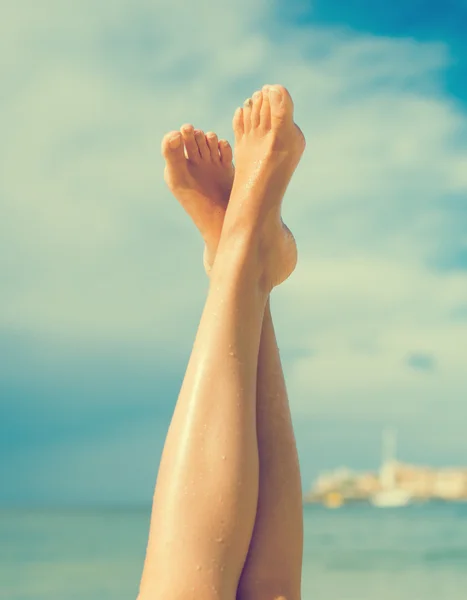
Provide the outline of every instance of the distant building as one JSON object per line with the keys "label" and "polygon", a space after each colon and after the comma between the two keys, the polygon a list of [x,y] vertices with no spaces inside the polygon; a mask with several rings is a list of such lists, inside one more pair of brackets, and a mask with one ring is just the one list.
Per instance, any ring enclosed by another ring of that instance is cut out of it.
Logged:
{"label": "distant building", "polygon": [[403,506],[412,501],[421,501],[435,499],[450,501],[467,500],[467,468],[446,468],[436,469],[424,466],[405,464],[396,460],[396,431],[388,428],[383,431],[382,442],[382,463],[378,473],[370,472],[358,473],[345,467],[321,474],[305,497],[305,501],[321,502],[328,506],[339,506],[346,501],[368,500],[377,506]]}
{"label": "distant building", "polygon": [[449,469],[444,469],[437,473],[434,481],[433,492],[433,496],[445,500],[454,500],[467,499],[467,470]]}
{"label": "distant building", "polygon": [[305,501],[328,503],[328,498],[337,495],[344,501],[368,500],[384,488],[386,480],[390,478],[398,489],[407,492],[414,501],[423,501],[433,499],[439,499],[447,501],[467,500],[467,468],[446,468],[438,469],[422,466],[416,466],[394,461],[390,463],[391,473],[382,473],[370,472],[358,473],[344,467],[320,475],[315,482],[311,490],[305,497]]}

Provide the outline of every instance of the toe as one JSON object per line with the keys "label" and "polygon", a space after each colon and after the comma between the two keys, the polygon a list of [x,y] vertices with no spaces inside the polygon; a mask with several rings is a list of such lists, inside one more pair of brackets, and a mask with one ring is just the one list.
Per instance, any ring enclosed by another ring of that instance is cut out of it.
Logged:
{"label": "toe", "polygon": [[204,160],[210,158],[210,151],[207,144],[205,135],[202,130],[196,129],[194,133],[196,142],[197,144],[199,153]]}
{"label": "toe", "polygon": [[272,85],[269,92],[271,107],[271,117],[272,121],[278,119],[282,121],[285,119],[293,120],[293,110],[294,108],[292,99],[287,89],[280,85]]}
{"label": "toe", "polygon": [[179,131],[172,131],[164,136],[161,146],[161,150],[163,155],[167,161],[177,161],[184,160],[185,158],[183,150],[182,137]]}
{"label": "toe", "polygon": [[219,141],[218,148],[222,164],[226,166],[230,166],[232,162],[233,156],[232,149],[228,141],[222,139]]}
{"label": "toe", "polygon": [[195,139],[194,129],[192,125],[188,124],[181,127],[181,132],[184,143],[186,155],[188,159],[194,162],[198,162],[201,158],[196,140]]}
{"label": "toe", "polygon": [[271,126],[271,116],[270,93],[270,86],[265,85],[262,90],[262,101],[260,113],[260,122],[259,126],[265,130],[269,130]]}
{"label": "toe", "polygon": [[253,103],[251,98],[249,98],[244,101],[243,108],[243,114],[244,132],[247,133],[251,130],[251,119],[252,107]]}
{"label": "toe", "polygon": [[251,118],[251,122],[252,128],[257,128],[260,122],[260,117],[263,95],[261,91],[256,91],[253,95],[252,100],[253,104],[252,107]]}
{"label": "toe", "polygon": [[233,128],[236,138],[238,138],[242,136],[244,132],[244,123],[243,110],[242,108],[238,108],[235,112],[232,124]]}
{"label": "toe", "polygon": [[219,163],[220,159],[219,150],[218,140],[217,135],[213,132],[208,132],[206,135],[206,139],[207,143],[210,153],[211,160],[215,163]]}
{"label": "toe", "polygon": [[288,110],[293,112],[294,106],[293,101],[291,95],[287,89],[283,86],[279,84],[275,84],[270,86],[270,87],[275,89],[276,90],[280,93],[282,98],[285,105]]}

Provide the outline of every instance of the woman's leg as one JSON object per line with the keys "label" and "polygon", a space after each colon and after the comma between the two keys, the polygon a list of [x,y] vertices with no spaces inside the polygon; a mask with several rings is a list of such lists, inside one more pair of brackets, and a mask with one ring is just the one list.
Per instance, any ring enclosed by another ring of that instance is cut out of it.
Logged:
{"label": "woman's leg", "polygon": [[[253,530],[258,498],[258,454],[256,432],[256,383],[260,337],[265,306],[271,288],[288,277],[295,265],[296,253],[294,242],[280,224],[280,206],[282,197],[303,150],[303,139],[292,119],[292,103],[286,91],[279,88],[271,93],[258,94],[253,105],[237,112],[234,122],[237,147],[236,153],[237,173],[211,278],[210,289],[191,357],[166,441],[155,490],[149,540],[140,593],[141,600],[157,595],[169,599],[234,599]],[[172,165],[182,165],[183,159],[174,142]],[[185,207],[190,214],[196,213],[196,206],[186,201]],[[194,171],[189,168],[183,177],[189,183]]]}
{"label": "woman's leg", "polygon": [[248,555],[239,586],[238,600],[299,600],[300,596],[303,546],[303,519],[302,492],[298,457],[283,372],[270,309],[269,301],[264,314],[258,365],[257,396],[257,430],[259,454],[259,499],[255,525]]}
{"label": "woman's leg", "polygon": [[233,600],[250,541],[256,512],[258,488],[258,457],[256,433],[256,373],[259,342],[266,297],[259,285],[260,265],[248,256],[256,251],[252,243],[240,243],[236,249],[232,239],[213,273],[209,293],[183,384],[166,440],[155,489],[150,535],[141,588],[141,599],[158,598],[182,600],[193,598]]}

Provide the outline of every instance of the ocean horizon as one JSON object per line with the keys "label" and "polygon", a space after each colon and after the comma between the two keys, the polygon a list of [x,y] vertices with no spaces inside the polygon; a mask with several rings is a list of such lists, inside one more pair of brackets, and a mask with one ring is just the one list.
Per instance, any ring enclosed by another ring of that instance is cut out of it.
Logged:
{"label": "ocean horizon", "polygon": [[[428,503],[395,509],[380,509],[365,505],[347,505],[333,511],[317,505],[304,505],[305,542],[302,587],[302,599],[332,600],[462,600],[467,588],[467,503]],[[0,598],[7,600],[115,600],[136,598],[145,552],[151,507],[71,507],[65,508],[0,508]]]}

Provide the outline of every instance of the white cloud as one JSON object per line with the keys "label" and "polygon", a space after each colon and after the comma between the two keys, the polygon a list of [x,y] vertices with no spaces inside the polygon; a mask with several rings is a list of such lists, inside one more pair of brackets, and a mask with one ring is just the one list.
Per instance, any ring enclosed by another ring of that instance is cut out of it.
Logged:
{"label": "white cloud", "polygon": [[[52,0],[39,5],[28,2],[11,4],[0,28],[2,48],[0,70],[10,88],[1,112],[0,189],[3,216],[0,266],[3,283],[0,327],[76,343],[144,344],[153,339],[175,356],[182,335],[194,327],[206,285],[202,275],[201,244],[193,227],[163,186],[159,139],[164,131],[190,121],[229,137],[232,111],[256,86],[280,80],[295,94],[297,120],[308,138],[308,149],[288,193],[283,212],[298,240],[301,253],[299,270],[277,295],[279,331],[286,352],[308,347],[314,354],[290,364],[289,381],[296,411],[310,414],[348,410],[413,413],[428,399],[453,397],[464,390],[462,357],[467,351],[465,325],[452,323],[450,313],[467,302],[466,275],[430,272],[425,264],[458,234],[456,215],[441,203],[446,195],[467,192],[467,151],[457,145],[457,133],[467,128],[467,118],[439,87],[439,74],[450,60],[443,45],[368,36],[317,27],[267,36],[269,14],[264,3],[249,3],[245,13],[227,2],[183,4],[176,2],[115,2],[110,13],[103,3],[82,2],[72,6]],[[433,374],[412,373],[403,360],[414,351],[433,353],[437,366]]]}

